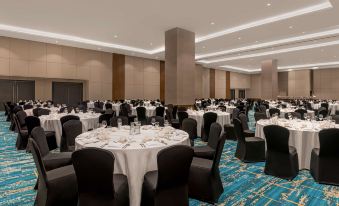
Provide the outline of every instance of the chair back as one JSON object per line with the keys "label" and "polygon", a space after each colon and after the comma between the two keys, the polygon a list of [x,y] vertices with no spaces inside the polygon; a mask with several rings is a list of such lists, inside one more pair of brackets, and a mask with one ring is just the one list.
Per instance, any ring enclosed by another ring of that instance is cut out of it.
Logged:
{"label": "chair back", "polygon": [[242,124],[240,120],[236,118],[236,119],[233,120],[234,126],[235,135],[239,141],[244,142],[245,142],[245,138],[243,130]]}
{"label": "chair back", "polygon": [[219,123],[215,122],[211,124],[209,136],[208,142],[208,146],[209,146],[214,149],[218,148],[217,147],[217,146],[222,129],[221,125]]}
{"label": "chair back", "polygon": [[49,152],[49,148],[45,133],[44,129],[42,127],[38,126],[34,128],[31,133],[31,137],[33,138],[35,142],[38,146],[40,151],[40,153],[42,157],[46,156]]}
{"label": "chair back", "polygon": [[321,115],[319,114],[323,115],[324,118],[327,117],[328,114],[328,110],[324,107],[320,107],[318,111],[318,115]]}
{"label": "chair back", "polygon": [[107,103],[106,102],[105,107],[106,110],[111,109],[113,108],[111,103]]}
{"label": "chair back", "polygon": [[18,122],[19,122],[21,127],[25,126],[26,125],[25,120],[25,119],[27,116],[26,112],[25,112],[21,110],[22,111],[18,111],[16,114],[17,118],[18,118]]}
{"label": "chair back", "polygon": [[335,115],[331,118],[336,121],[334,122],[337,124],[339,124],[339,115]]}
{"label": "chair back", "polygon": [[114,166],[114,162],[115,158],[111,152],[103,149],[97,148],[83,148],[85,149],[78,150],[72,153],[72,159],[77,179],[78,189],[79,202],[83,201],[82,200],[82,196],[91,195],[105,196],[112,199],[114,198],[114,185],[113,178]]}
{"label": "chair back", "polygon": [[31,138],[29,138],[28,143],[31,152],[37,169],[39,176],[39,178],[42,184],[47,188],[47,176],[46,171],[41,155],[39,148],[39,147],[35,141]]}
{"label": "chair back", "polygon": [[189,135],[190,140],[194,140],[197,136],[197,121],[195,119],[189,118],[187,118],[183,120],[182,125],[182,130],[188,133]]}
{"label": "chair back", "polygon": [[112,117],[110,121],[111,122],[111,126],[114,127],[118,127],[118,123],[117,122],[119,118],[121,119],[122,123],[122,125],[129,125],[128,120],[129,119],[125,116],[119,116],[117,117]]}
{"label": "chair back", "polygon": [[267,119],[267,117],[266,112],[255,112],[254,114],[254,118],[256,122],[262,119]]}
{"label": "chair back", "polygon": [[179,121],[180,127],[182,126],[182,123],[184,119],[188,118],[188,113],[185,111],[178,111],[177,113]]}
{"label": "chair back", "polygon": [[238,116],[240,112],[241,111],[237,108],[234,108],[232,112],[232,119],[235,120],[233,119],[238,118]]}
{"label": "chair back", "polygon": [[144,107],[138,107],[136,108],[138,120],[140,121],[145,120],[147,119],[146,114],[146,108]]}
{"label": "chair back", "polygon": [[216,149],[215,154],[213,160],[212,171],[214,174],[218,174],[219,176],[219,166],[221,157],[223,153],[224,143],[225,145],[226,136],[224,135],[221,136],[220,135],[216,145]]}
{"label": "chair back", "polygon": [[281,126],[275,125],[268,125],[263,128],[266,140],[267,148],[268,151],[284,153],[289,153],[289,137],[290,133],[288,129]]}
{"label": "chair back", "polygon": [[269,111],[269,113],[271,117],[275,114],[279,114],[277,115],[280,116],[280,110],[276,108],[270,108]]}
{"label": "chair back", "polygon": [[45,109],[41,108],[36,112],[38,112],[38,116],[47,115],[51,114],[50,113],[50,110],[49,109]]}
{"label": "chair back", "polygon": [[100,125],[103,121],[106,121],[107,125],[111,125],[111,121],[110,123],[112,116],[113,118],[113,114],[103,114],[99,116],[99,121]]}
{"label": "chair back", "polygon": [[182,145],[174,145],[176,146],[171,146],[161,150],[157,155],[158,173],[158,179],[156,188],[157,192],[169,189],[180,186],[187,185],[188,182],[189,172],[194,152],[192,148],[188,146]]}
{"label": "chair back", "polygon": [[210,127],[212,123],[216,122],[217,118],[217,114],[213,112],[208,112],[203,115],[204,125],[204,130],[206,135],[209,135],[210,131]]}
{"label": "chair back", "polygon": [[24,110],[28,109],[32,109],[33,107],[33,105],[29,104],[25,104],[24,106]]}
{"label": "chair back", "polygon": [[178,118],[177,117],[178,106],[173,106],[172,114],[172,118],[174,119]]}
{"label": "chair back", "polygon": [[151,122],[154,117],[155,121],[159,123],[159,126],[163,127],[164,125],[164,118],[160,116],[151,116],[153,117],[149,117],[147,120],[147,125],[151,125],[153,123]]}
{"label": "chair back", "polygon": [[241,120],[243,130],[249,130],[249,127],[247,121],[248,121],[247,117],[248,116],[243,113],[240,113],[239,116],[240,122]]}
{"label": "chair back", "polygon": [[18,112],[23,110],[24,109],[20,106],[14,106],[13,111],[14,115],[15,114]]}
{"label": "chair back", "polygon": [[172,113],[170,110],[167,109],[165,110],[167,119],[169,122],[170,123],[172,123],[173,118]]}
{"label": "chair back", "polygon": [[27,116],[25,119],[26,127],[27,125],[28,135],[31,135],[32,130],[36,127],[39,127],[40,125],[40,119],[38,117],[32,116]]}
{"label": "chair back", "polygon": [[295,112],[300,114],[302,120],[305,120],[304,115],[305,114],[307,114],[307,110],[303,109],[298,109],[293,112]]}
{"label": "chair back", "polygon": [[74,146],[75,144],[75,138],[82,133],[82,124],[80,120],[70,120],[66,122],[62,126],[65,133],[64,132],[64,137],[66,140],[67,147],[68,146]]}
{"label": "chair back", "polygon": [[162,116],[164,116],[165,108],[166,107],[158,106],[160,107],[156,107],[156,116],[164,117]]}
{"label": "chair back", "polygon": [[331,128],[329,129],[325,129],[320,131],[319,134],[320,149],[319,154],[320,157],[339,157],[339,148],[338,150],[339,142],[339,129],[335,128]]}

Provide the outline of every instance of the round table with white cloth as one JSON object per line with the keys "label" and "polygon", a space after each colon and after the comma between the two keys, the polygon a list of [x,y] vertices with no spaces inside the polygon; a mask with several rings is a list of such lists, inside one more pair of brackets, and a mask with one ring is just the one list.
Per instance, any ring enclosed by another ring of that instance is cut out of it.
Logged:
{"label": "round table with white cloth", "polygon": [[[328,106],[329,106],[328,110],[329,110],[330,115],[335,115],[336,111],[339,111],[339,103],[329,103]],[[315,103],[311,102],[311,106],[312,108],[317,110],[321,107],[321,103]]]}
{"label": "round table with white cloth", "polygon": [[[284,109],[280,109],[280,118],[285,118],[285,114],[288,113],[295,112],[296,109],[294,108],[286,108]],[[307,114],[313,119],[315,118],[315,112],[311,110],[307,110]],[[269,110],[268,108],[266,111],[266,114],[268,118],[270,117]]]}
{"label": "round table with white cloth", "polygon": [[282,119],[273,119],[267,120],[259,120],[256,124],[256,132],[255,136],[265,139],[265,136],[263,130],[264,126],[273,124],[282,126],[286,128],[290,131],[289,141],[289,145],[295,147],[297,151],[298,155],[299,163],[299,169],[310,169],[311,152],[313,148],[319,148],[319,131],[324,128],[339,127],[339,125],[335,125],[333,122],[325,121],[318,122],[316,121],[292,120]]}
{"label": "round table with white cloth", "polygon": [[[203,125],[203,116],[205,112],[201,110],[199,111],[191,110],[187,110],[187,112],[189,116],[189,118],[195,119],[197,122],[197,134],[200,138],[201,136],[201,128]],[[207,111],[209,112],[213,112],[217,114],[218,115],[217,120],[216,122],[220,124],[222,127],[222,133],[225,124],[229,124],[231,123],[230,118],[230,113],[226,112],[216,111]]]}
{"label": "round table with white cloth", "polygon": [[110,151],[115,155],[114,172],[116,174],[123,174],[127,176],[129,185],[129,190],[130,206],[140,206],[142,187],[145,173],[157,170],[157,155],[160,150],[173,145],[191,145],[187,133],[181,130],[177,130],[171,127],[164,127],[142,126],[139,134],[135,135],[130,135],[129,126],[122,126],[121,130],[115,127],[111,128],[101,128],[81,134],[76,138],[75,142],[76,150],[87,147],[96,147],[105,149]]}
{"label": "round table with white cloth", "polygon": [[62,126],[60,120],[61,117],[68,115],[72,115],[79,116],[80,120],[82,123],[82,131],[85,132],[89,130],[89,129],[93,129],[98,127],[99,119],[100,114],[96,113],[59,113],[60,114],[56,113],[53,114],[40,116],[39,119],[40,119],[41,127],[46,131],[55,131],[56,142],[57,142],[58,147],[60,147],[62,131]]}

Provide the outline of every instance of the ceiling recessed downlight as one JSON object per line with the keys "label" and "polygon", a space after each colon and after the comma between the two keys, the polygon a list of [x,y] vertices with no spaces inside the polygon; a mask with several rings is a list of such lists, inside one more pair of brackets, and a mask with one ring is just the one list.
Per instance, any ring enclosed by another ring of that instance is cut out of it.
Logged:
{"label": "ceiling recessed downlight", "polygon": [[267,3],[266,6],[269,7],[271,6],[271,3]]}

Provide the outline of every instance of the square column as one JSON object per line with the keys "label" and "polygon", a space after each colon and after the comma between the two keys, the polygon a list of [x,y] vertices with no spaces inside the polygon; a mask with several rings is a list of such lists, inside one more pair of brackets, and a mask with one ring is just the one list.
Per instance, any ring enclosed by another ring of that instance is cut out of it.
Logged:
{"label": "square column", "polygon": [[262,62],[261,71],[261,95],[263,99],[276,99],[278,95],[278,75],[277,64],[277,60],[266,60]]}
{"label": "square column", "polygon": [[165,32],[165,104],[184,105],[193,105],[195,98],[195,75],[194,71],[195,67],[195,33],[179,28],[175,28]]}

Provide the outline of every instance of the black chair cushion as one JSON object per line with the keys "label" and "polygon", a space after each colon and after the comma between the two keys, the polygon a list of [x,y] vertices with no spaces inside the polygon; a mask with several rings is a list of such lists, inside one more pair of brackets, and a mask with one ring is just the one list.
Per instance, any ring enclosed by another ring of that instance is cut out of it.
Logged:
{"label": "black chair cushion", "polygon": [[208,159],[213,160],[214,155],[215,153],[215,149],[212,148],[208,146],[195,146],[197,147],[193,147],[194,151],[194,156],[197,157],[204,158]]}
{"label": "black chair cushion", "polygon": [[72,164],[72,160],[71,157],[72,153],[70,152],[61,152],[59,153],[48,153],[44,158],[43,156],[43,161],[45,165],[46,171],[51,170],[68,165],[70,165]]}

